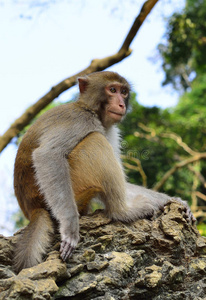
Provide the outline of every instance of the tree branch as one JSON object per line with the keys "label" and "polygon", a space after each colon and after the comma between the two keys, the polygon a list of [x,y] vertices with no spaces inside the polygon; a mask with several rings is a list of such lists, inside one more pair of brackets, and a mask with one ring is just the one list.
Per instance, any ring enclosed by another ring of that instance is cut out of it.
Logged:
{"label": "tree branch", "polygon": [[76,84],[77,77],[85,75],[97,71],[101,71],[119,62],[130,55],[132,51],[129,47],[134,38],[145,19],[158,0],[149,0],[144,3],[140,12],[132,26],[122,46],[119,51],[115,54],[102,59],[94,59],[88,67],[80,72],[64,80],[55,86],[53,86],[49,92],[44,96],[38,100],[35,104],[28,108],[24,114],[13,123],[10,127],[0,138],[0,152],[4,149],[11,140],[14,137],[43,109],[63,92],[67,90]]}
{"label": "tree branch", "polygon": [[150,133],[150,136],[142,134],[138,132],[136,132],[133,134],[137,137],[144,137],[148,139],[160,137],[173,139],[176,143],[188,153],[191,155],[196,155],[200,153],[191,149],[187,144],[183,142],[181,137],[178,135],[174,133],[161,133],[157,134],[155,130],[155,129],[147,127],[146,125],[142,123],[138,123],[138,126],[144,130],[145,131]]}
{"label": "tree branch", "polygon": [[197,196],[203,200],[206,201],[206,195],[205,195],[202,193],[198,191],[196,191],[196,196]]}
{"label": "tree branch", "polygon": [[193,166],[188,166],[188,168],[191,172],[195,173],[194,174],[203,185],[205,189],[206,187],[206,181],[204,177],[199,171],[195,170]]}
{"label": "tree branch", "polygon": [[[206,159],[206,152],[203,153],[197,152],[191,149],[187,144],[183,142],[181,137],[178,135],[174,133],[157,133],[155,129],[147,127],[145,124],[139,123],[138,122],[138,126],[144,131],[150,133],[148,134],[142,133],[138,132],[138,131],[134,133],[134,136],[147,139],[148,140],[153,140],[157,142],[158,141],[160,137],[167,138],[169,138],[173,140],[183,149],[189,154],[192,156],[180,162],[178,162],[168,171],[167,171],[159,182],[157,182],[153,188],[153,190],[157,191],[162,187],[169,177],[173,174],[180,168],[187,166],[203,184],[205,188],[206,183],[204,178],[201,173],[197,171],[191,166],[189,166],[189,164],[200,161],[202,159]],[[192,193],[193,205],[192,203],[193,209],[196,209],[197,205],[196,196],[198,196],[205,200],[206,196],[197,191],[193,191]]]}
{"label": "tree branch", "polygon": [[176,170],[185,166],[191,163],[198,161],[202,159],[206,159],[206,153],[200,153],[198,154],[193,156],[189,158],[177,163],[168,171],[165,174],[162,178],[153,188],[153,190],[157,191],[163,186],[166,181]]}
{"label": "tree branch", "polygon": [[149,0],[145,2],[141,9],[140,13],[135,20],[128,34],[119,51],[119,52],[123,52],[127,50],[129,47],[139,29],[146,18],[154,6],[158,1],[159,0]]}
{"label": "tree branch", "polygon": [[[193,214],[196,219],[200,217],[201,218],[206,218],[206,212],[205,212],[202,210],[198,209],[198,211],[194,212],[193,213]],[[205,206],[204,209],[206,208]]]}
{"label": "tree branch", "polygon": [[133,157],[129,157],[128,159],[127,155],[121,155],[121,159],[125,160],[129,160],[135,163],[136,163],[137,166],[131,165],[130,163],[124,162],[123,163],[124,166],[129,169],[134,170],[139,172],[142,178],[144,188],[145,187],[147,186],[147,177],[142,167],[141,162],[139,159]]}
{"label": "tree branch", "polygon": [[181,147],[188,153],[191,155],[195,155],[199,153],[195,151],[190,148],[187,144],[183,142],[181,137],[178,135],[174,133],[163,133],[159,135],[162,137],[168,138],[172,139]]}

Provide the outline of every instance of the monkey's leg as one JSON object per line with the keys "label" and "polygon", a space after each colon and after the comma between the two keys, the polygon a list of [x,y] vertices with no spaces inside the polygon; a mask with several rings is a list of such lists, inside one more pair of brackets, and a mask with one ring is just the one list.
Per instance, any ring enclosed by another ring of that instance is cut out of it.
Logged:
{"label": "monkey's leg", "polygon": [[45,208],[46,210],[46,205],[43,196],[40,192],[35,179],[35,172],[33,166],[32,157],[30,152],[25,151],[24,147],[20,147],[16,159],[15,163],[14,172],[14,184],[15,194],[17,198],[19,204],[26,218],[30,220],[32,211],[39,208]]}
{"label": "monkey's leg", "polygon": [[184,214],[187,221],[187,222],[191,223],[195,223],[196,219],[193,215],[187,202],[188,201],[185,201],[180,198],[174,197],[170,197],[169,195],[151,190],[140,186],[128,183],[127,183],[126,187],[127,193],[127,198],[126,196],[128,206],[133,206],[139,213],[139,218],[145,217],[151,215],[152,215],[159,210],[163,210],[165,205],[169,202],[174,201],[174,200],[178,202],[182,205],[184,206],[185,210]]}
{"label": "monkey's leg", "polygon": [[105,205],[108,216],[117,219],[126,221],[127,217],[127,209],[125,199],[125,180],[124,173],[120,165],[115,156],[113,149],[105,137],[101,133],[95,132],[90,134],[81,141],[70,154],[68,159],[70,166],[72,185],[78,207],[80,211],[86,207],[91,199],[98,193]]}

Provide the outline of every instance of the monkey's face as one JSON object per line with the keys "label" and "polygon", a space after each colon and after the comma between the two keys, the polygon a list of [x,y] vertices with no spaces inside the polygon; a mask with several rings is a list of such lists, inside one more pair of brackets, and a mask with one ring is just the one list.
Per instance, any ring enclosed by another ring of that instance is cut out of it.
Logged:
{"label": "monkey's face", "polygon": [[129,98],[130,86],[126,79],[122,77],[117,73],[113,72],[105,71],[103,72],[99,72],[93,73],[85,77],[78,78],[79,83],[80,97],[79,99],[87,104],[90,108],[96,112],[105,128],[108,128],[114,124],[120,122],[125,114],[127,109]]}
{"label": "monkey's face", "polygon": [[115,123],[117,123],[121,121],[123,117],[126,113],[126,100],[128,99],[129,91],[127,87],[117,82],[115,82],[106,86],[105,91],[107,98],[107,102],[105,105],[104,115],[102,119],[103,119],[103,123],[105,127],[107,127]]}

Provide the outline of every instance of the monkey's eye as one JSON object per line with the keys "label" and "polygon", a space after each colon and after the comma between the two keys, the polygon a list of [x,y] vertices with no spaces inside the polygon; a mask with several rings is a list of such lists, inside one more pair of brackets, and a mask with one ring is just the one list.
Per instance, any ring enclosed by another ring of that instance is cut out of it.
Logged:
{"label": "monkey's eye", "polygon": [[111,87],[110,90],[112,93],[116,93],[116,89],[113,87]]}
{"label": "monkey's eye", "polygon": [[122,89],[121,93],[124,95],[127,95],[127,89]]}

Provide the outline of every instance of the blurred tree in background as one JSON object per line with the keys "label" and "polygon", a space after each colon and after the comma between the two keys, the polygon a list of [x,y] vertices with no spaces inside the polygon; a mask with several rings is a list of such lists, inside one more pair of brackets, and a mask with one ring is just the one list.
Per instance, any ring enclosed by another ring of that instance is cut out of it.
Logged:
{"label": "blurred tree in background", "polygon": [[206,2],[203,0],[187,0],[185,8],[182,13],[174,13],[168,21],[167,30],[165,36],[166,41],[164,44],[160,44],[158,48],[163,59],[163,64],[162,66],[165,72],[165,79],[163,83],[164,85],[171,83],[176,88],[186,90],[191,87],[191,83],[195,78],[196,80],[204,74],[206,70],[206,17]]}
{"label": "blurred tree in background", "polygon": [[[206,164],[205,160],[206,142],[206,27],[206,2],[203,0],[187,0],[186,5],[182,13],[174,13],[168,21],[167,30],[165,36],[165,42],[159,45],[158,48],[163,61],[162,66],[165,73],[165,79],[162,85],[172,84],[174,88],[180,90],[181,95],[177,106],[171,109],[162,109],[155,107],[150,108],[139,105],[133,98],[131,103],[132,109],[128,114],[121,127],[126,142],[123,146],[124,158],[126,162],[127,172],[130,181],[145,185],[156,190],[163,191],[171,195],[179,195],[183,198],[188,200],[192,207],[193,212],[198,219],[200,223],[206,219]],[[201,232],[206,234],[206,229],[201,223]],[[138,158],[139,162],[133,159],[132,156]],[[194,160],[199,155],[200,159]],[[136,172],[141,170],[142,168],[143,172]],[[162,180],[164,176],[166,180]],[[127,164],[132,164],[132,167]]]}

